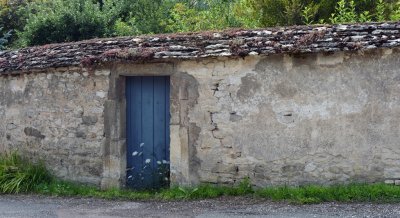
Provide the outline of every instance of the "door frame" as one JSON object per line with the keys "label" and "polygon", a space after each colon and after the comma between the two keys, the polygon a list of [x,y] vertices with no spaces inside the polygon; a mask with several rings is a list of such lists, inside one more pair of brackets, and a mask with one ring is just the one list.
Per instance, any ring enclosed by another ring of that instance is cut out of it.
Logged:
{"label": "door frame", "polygon": [[[126,92],[127,105],[126,110],[127,118],[126,122],[127,136],[127,151],[129,151],[126,156],[127,160],[127,187],[135,189],[153,189],[164,188],[169,182],[170,178],[169,173],[170,169],[169,165],[170,149],[170,76],[125,76]],[[138,156],[132,156],[133,151],[139,152]],[[144,158],[149,158],[150,162],[146,164]],[[138,178],[141,173],[145,174],[142,179]],[[138,145],[143,142],[144,147]],[[128,177],[132,177],[130,181]],[[140,157],[141,153],[144,156]]]}
{"label": "door frame", "polygon": [[[177,71],[176,67],[176,63],[125,64],[120,63],[108,66],[110,70],[108,98],[104,106],[104,132],[105,138],[102,151],[103,157],[103,173],[101,183],[101,187],[105,189],[114,187],[119,188],[126,186],[126,169],[127,163],[126,152],[127,148],[126,141],[126,110],[125,87],[125,78],[132,76],[170,76],[170,185],[192,185],[195,180],[195,176],[191,176],[191,160],[195,154],[193,142],[195,140],[190,138],[188,116],[188,108],[193,105],[197,99],[192,100],[188,98],[191,89],[188,87],[194,82],[187,73]],[[187,81],[183,86],[182,81]],[[197,92],[197,86],[195,91]]]}

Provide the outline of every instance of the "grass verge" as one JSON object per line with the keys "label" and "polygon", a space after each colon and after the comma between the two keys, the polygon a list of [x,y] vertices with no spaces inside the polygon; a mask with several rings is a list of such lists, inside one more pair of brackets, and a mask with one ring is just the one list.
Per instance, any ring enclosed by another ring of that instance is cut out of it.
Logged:
{"label": "grass verge", "polygon": [[389,203],[400,203],[400,187],[383,184],[355,184],[328,186],[315,186],[315,185],[296,187],[275,187],[259,189],[252,189],[247,180],[246,180],[236,187],[204,185],[194,188],[188,188],[176,187],[154,191],[136,191],[120,189],[100,190],[98,188],[90,186],[73,184],[68,182],[56,181],[46,185],[39,186],[34,192],[41,194],[57,196],[67,196],[92,197],[108,199],[135,200],[189,200],[215,198],[225,196],[244,196],[268,199],[274,201],[283,201],[298,204],[311,204],[327,202],[345,202],[349,203],[354,202]]}
{"label": "grass verge", "polygon": [[94,186],[82,185],[69,182],[61,181],[54,179],[41,163],[33,164],[15,154],[5,156],[0,156],[0,194],[21,193],[31,193],[55,196],[74,197],[90,197],[108,199],[135,200],[184,200],[214,198],[224,196],[245,196],[262,198],[277,201],[285,201],[300,204],[306,204],[328,202],[362,202],[385,203],[400,203],[400,187],[383,184],[353,184],[329,186],[317,186],[313,185],[297,187],[272,187],[260,189],[253,189],[248,179],[243,180],[238,186],[232,187],[223,186],[203,185],[194,188],[186,187],[175,187],[154,191],[137,191],[118,189],[101,190]]}
{"label": "grass verge", "polygon": [[388,185],[381,183],[376,184],[352,184],[328,186],[319,186],[313,185],[298,187],[284,187],[266,188],[256,191],[256,195],[260,197],[270,199],[276,201],[289,201],[294,203],[307,204],[311,203],[334,202],[362,202],[385,203],[400,203],[400,186]]}
{"label": "grass verge", "polygon": [[75,183],[54,180],[53,182],[39,185],[32,191],[39,194],[69,197],[77,196],[82,197],[94,197],[108,199],[144,200],[184,200],[199,199],[214,198],[224,196],[241,196],[253,194],[254,192],[248,180],[244,180],[241,184],[235,187],[204,185],[195,188],[183,187],[174,187],[166,189],[143,191],[136,191],[125,189],[117,189],[101,190],[96,187],[92,186],[75,184]]}

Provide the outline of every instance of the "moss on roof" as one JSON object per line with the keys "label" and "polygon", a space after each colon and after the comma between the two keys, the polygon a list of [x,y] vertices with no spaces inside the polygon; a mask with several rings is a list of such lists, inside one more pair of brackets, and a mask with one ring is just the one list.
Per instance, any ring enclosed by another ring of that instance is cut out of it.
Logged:
{"label": "moss on roof", "polygon": [[208,32],[177,34],[168,34],[133,37],[123,37],[103,39],[95,39],[77,42],[54,44],[25,48],[18,50],[0,52],[0,74],[5,74],[27,72],[33,70],[42,70],[47,68],[80,66],[89,67],[114,62],[142,63],[147,62],[164,62],[168,60],[180,60],[222,56],[229,57],[242,57],[250,55],[267,55],[281,53],[302,53],[346,51],[372,49],[382,47],[396,47],[400,45],[400,22],[390,22],[388,23],[374,23],[334,25],[297,26],[251,30],[240,30],[236,29],[219,32]]}

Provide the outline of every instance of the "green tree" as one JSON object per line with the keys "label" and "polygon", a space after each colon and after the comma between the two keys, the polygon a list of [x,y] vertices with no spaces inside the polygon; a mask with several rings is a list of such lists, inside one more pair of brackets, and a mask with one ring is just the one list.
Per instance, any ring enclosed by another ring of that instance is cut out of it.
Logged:
{"label": "green tree", "polygon": [[399,0],[340,0],[335,7],[335,11],[332,15],[330,19],[332,23],[360,22],[379,21],[396,20],[395,17],[397,6],[395,5],[399,4]]}
{"label": "green tree", "polygon": [[310,25],[316,22],[315,19],[319,9],[320,5],[312,2],[308,5],[303,8],[301,15],[303,19],[304,24]]}
{"label": "green tree", "polygon": [[138,35],[142,33],[139,29],[138,26],[139,26],[135,18],[134,17],[130,17],[128,21],[122,21],[122,19],[121,18],[117,19],[114,25],[113,34],[113,35],[118,36],[129,36]]}
{"label": "green tree", "polygon": [[253,3],[248,0],[237,0],[233,5],[233,11],[235,18],[240,24],[242,27],[249,28],[256,28],[261,26],[261,20],[260,22],[261,17],[259,13],[259,10],[256,10],[253,6],[252,8],[252,4]]}
{"label": "green tree", "polygon": [[110,0],[105,0],[104,2],[103,9],[100,9],[100,4],[84,0],[54,0],[52,1],[48,1],[30,4],[29,7],[30,14],[26,25],[22,31],[18,32],[19,40],[20,45],[24,46],[29,45],[39,45],[58,42],[76,41],[98,37],[102,37],[110,34],[118,13],[118,7]]}
{"label": "green tree", "polygon": [[[0,50],[4,50],[9,41],[9,39],[11,36],[11,31],[9,31],[5,33],[0,37]],[[0,27],[0,31],[2,31],[2,29],[4,28]]]}
{"label": "green tree", "polygon": [[[250,19],[258,20],[261,27],[267,26],[288,25],[295,25],[307,23],[315,23],[324,22],[330,18],[330,14],[334,12],[337,0],[242,0],[250,8],[252,13],[248,14],[253,18]],[[248,9],[242,9],[245,10],[250,10]]]}
{"label": "green tree", "polygon": [[397,2],[392,11],[390,15],[390,19],[394,21],[399,21],[400,19],[400,2]]}
{"label": "green tree", "polygon": [[234,1],[213,0],[209,0],[202,2],[205,4],[199,5],[195,5],[191,7],[188,3],[176,3],[170,11],[170,18],[161,24],[165,25],[165,30],[169,32],[188,32],[192,31],[213,30],[218,30],[233,27],[244,26],[241,25],[239,20],[237,20],[232,11],[234,7]]}
{"label": "green tree", "polygon": [[[147,34],[152,33],[161,33],[165,32],[165,28],[161,23],[169,18],[169,10],[174,6],[174,1],[170,0],[121,0],[121,10],[119,16],[122,23],[123,21],[126,25],[138,30],[138,32]],[[136,21],[132,23],[132,17]],[[131,26],[135,24],[135,27]]]}
{"label": "green tree", "polygon": [[[28,15],[27,11],[25,9],[27,4],[36,0],[0,0],[0,25],[2,26],[2,30],[0,32],[1,36],[8,33],[22,30],[26,23],[26,18],[27,20]],[[16,34],[12,34],[12,35],[8,37],[8,42],[11,43],[15,40],[16,40]]]}
{"label": "green tree", "polygon": [[358,20],[358,16],[356,12],[355,4],[354,0],[346,1],[348,0],[340,0],[337,5],[335,9],[335,13],[333,13],[330,19],[330,22],[333,23],[340,23],[357,22]]}
{"label": "green tree", "polygon": [[234,27],[256,28],[260,27],[324,23],[339,23],[396,20],[400,20],[400,0],[394,0],[150,0],[121,0],[117,1],[107,0],[0,0],[0,25],[4,28],[0,30],[0,36],[13,31],[17,32],[6,38],[9,44],[18,38],[16,46],[38,45],[57,42],[75,41],[97,37],[112,36],[120,36],[172,32],[188,32],[193,31],[216,30]]}
{"label": "green tree", "polygon": [[386,9],[386,3],[382,0],[378,0],[376,10],[376,20],[380,22],[387,20]]}

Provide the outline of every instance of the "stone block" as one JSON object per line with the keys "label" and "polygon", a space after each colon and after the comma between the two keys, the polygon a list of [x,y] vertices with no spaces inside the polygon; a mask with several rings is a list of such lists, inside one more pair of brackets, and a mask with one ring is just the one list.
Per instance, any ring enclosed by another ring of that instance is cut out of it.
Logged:
{"label": "stone block", "polygon": [[24,127],[24,133],[28,136],[30,136],[35,137],[40,139],[44,139],[45,137],[40,131],[34,128],[30,127],[26,127],[25,129]]}
{"label": "stone block", "polygon": [[110,71],[109,69],[103,69],[99,70],[96,70],[95,73],[96,76],[109,76],[111,72]]}
{"label": "stone block", "polygon": [[393,180],[385,180],[384,183],[390,185],[394,185],[395,183],[395,181]]}
{"label": "stone block", "polygon": [[214,173],[230,174],[234,174],[238,172],[239,170],[238,166],[236,166],[232,164],[226,164],[218,163],[220,164],[216,164],[214,168],[213,168],[211,172]]}
{"label": "stone block", "polygon": [[92,116],[83,116],[82,118],[82,122],[84,125],[88,125],[88,126],[96,124],[98,120],[97,116],[90,115]]}

